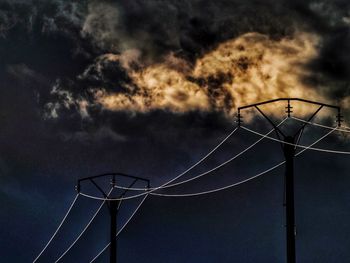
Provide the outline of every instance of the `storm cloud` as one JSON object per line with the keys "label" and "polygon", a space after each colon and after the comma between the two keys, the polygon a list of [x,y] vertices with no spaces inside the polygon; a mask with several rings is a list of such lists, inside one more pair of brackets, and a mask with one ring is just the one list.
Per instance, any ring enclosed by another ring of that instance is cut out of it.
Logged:
{"label": "storm cloud", "polygon": [[[262,100],[285,96],[301,97],[342,105],[346,116],[350,108],[350,62],[349,55],[350,3],[346,1],[299,1],[187,0],[171,1],[161,0],[79,1],[57,0],[0,0],[0,139],[2,155],[0,159],[0,201],[6,212],[0,222],[9,227],[1,228],[0,235],[9,239],[1,250],[5,262],[24,262],[38,251],[56,225],[72,195],[75,179],[107,171],[123,171],[151,178],[154,186],[183,170],[196,161],[232,129],[237,106]],[[136,222],[132,235],[155,239],[155,247],[165,245],[161,238],[169,231],[175,240],[181,240],[176,231],[183,228],[183,233],[198,233],[194,238],[201,249],[194,253],[200,262],[209,261],[232,262],[231,258],[223,253],[202,253],[198,251],[212,251],[203,237],[207,224],[219,220],[211,234],[221,246],[218,250],[229,250],[238,258],[237,262],[249,262],[246,254],[251,254],[252,262],[265,257],[267,262],[281,262],[283,240],[274,237],[283,235],[282,212],[274,208],[281,204],[283,192],[282,176],[264,179],[262,189],[258,182],[236,192],[235,199],[229,194],[216,195],[219,201],[203,199],[210,211],[201,211],[195,200],[170,202],[151,199],[141,218],[150,225],[149,230]],[[299,177],[299,184],[304,202],[299,202],[301,214],[325,218],[301,222],[310,227],[302,247],[317,249],[328,246],[333,233],[324,232],[328,223],[337,232],[334,251],[339,251],[337,258],[348,258],[348,236],[345,230],[349,218],[348,197],[345,187],[349,181],[344,158],[329,158],[320,164],[319,157],[309,154],[307,161],[300,162],[300,167],[318,167],[317,171],[331,174],[317,177],[310,168]],[[238,180],[233,174],[252,174],[282,157],[265,143],[240,163],[223,171],[216,177],[208,177],[201,186],[208,188]],[[242,132],[238,136],[229,141],[223,151],[204,165],[203,170],[221,162],[248,145],[252,138]],[[320,251],[315,255],[305,250],[300,254],[311,262],[319,262],[320,256],[329,259],[331,253]],[[342,137],[336,137],[324,144],[326,148],[343,146]],[[147,262],[155,262],[146,250],[140,246],[140,253]],[[338,199],[335,205],[334,196],[325,194],[330,185],[334,186]],[[190,251],[181,249],[176,262],[184,261]],[[262,204],[257,210],[255,204],[260,199],[271,205],[266,213]],[[130,253],[133,238],[121,245]],[[245,244],[252,246],[262,245],[251,253],[247,252]],[[227,225],[226,217],[233,218],[228,231],[220,228]],[[241,213],[224,208],[228,201]],[[168,249],[158,253],[165,263]],[[199,189],[201,185],[194,184],[184,190]],[[26,247],[20,254],[13,244]],[[75,224],[65,234],[70,235],[74,232]],[[35,236],[37,243],[22,235]],[[307,109],[301,107],[300,114],[305,114]],[[171,230],[171,224],[176,224],[177,230]],[[150,242],[137,239],[137,244]],[[273,107],[269,113],[279,113]],[[306,142],[316,136],[306,136]],[[137,257],[129,262],[141,262]],[[275,252],[266,256],[266,250]],[[228,235],[232,230],[237,236]],[[262,123],[259,129],[267,129]],[[311,191],[314,197],[307,196]]]}

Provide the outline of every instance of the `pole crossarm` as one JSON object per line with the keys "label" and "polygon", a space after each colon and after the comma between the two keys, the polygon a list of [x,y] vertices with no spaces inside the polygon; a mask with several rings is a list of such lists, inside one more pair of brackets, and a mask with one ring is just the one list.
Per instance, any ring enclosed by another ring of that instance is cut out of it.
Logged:
{"label": "pole crossarm", "polygon": [[333,108],[339,110],[340,110],[340,108],[339,106],[323,103],[309,100],[298,98],[277,98],[279,99],[275,99],[257,103],[243,106],[239,107],[238,110],[241,110],[252,107],[276,102],[281,101],[298,101],[312,104],[326,107]]}
{"label": "pole crossarm", "polygon": [[[89,182],[96,187],[97,190],[103,194],[104,200],[101,206],[98,211],[100,210],[105,203],[107,204],[110,216],[110,246],[109,244],[110,252],[110,263],[117,263],[117,223],[118,225],[117,217],[123,200],[128,191],[139,181],[145,182],[147,185],[147,191],[150,187],[150,180],[136,176],[130,175],[123,173],[118,172],[116,173],[106,173],[94,176],[87,177],[78,179],[76,187],[78,194],[84,195],[81,191],[81,184],[84,182]],[[129,186],[120,193],[119,193],[117,199],[113,198],[109,198],[110,193],[116,188],[118,188],[116,184],[116,177],[122,177],[126,178],[130,180]],[[95,179],[100,178],[105,178],[109,176],[112,189],[107,195],[105,192]],[[58,262],[66,253],[65,253],[55,262]]]}
{"label": "pole crossarm", "polygon": [[274,99],[256,103],[238,107],[237,121],[239,126],[242,122],[242,118],[241,111],[245,109],[252,108],[256,108],[272,125],[271,120],[257,107],[264,105],[281,101],[287,101],[288,104],[286,108],[287,109],[286,113],[288,114],[288,117],[290,117],[292,112],[292,108],[290,104],[291,101],[297,101],[311,104],[320,106],[319,110],[315,113],[315,115],[324,107],[326,107],[334,109],[337,111],[336,119],[339,127],[341,126],[341,122],[343,121],[343,117],[341,114],[341,109],[339,106],[310,100],[299,98],[276,98],[278,99]]}
{"label": "pole crossarm", "polygon": [[[88,181],[92,183],[102,194],[106,199],[106,194],[103,190],[96,182],[94,179],[105,177],[111,177],[111,183],[113,188],[115,185],[116,178],[117,176],[126,178],[133,179],[132,183],[132,187],[137,181],[142,181],[146,183],[149,190],[150,186],[150,180],[145,178],[140,177],[127,174],[119,172],[114,172],[110,173],[105,173],[97,175],[78,179],[77,182],[76,189],[79,194],[81,190],[81,184],[84,182]],[[127,191],[126,191],[121,195],[125,196],[125,195]]]}
{"label": "pole crossarm", "polygon": [[93,179],[102,177],[111,176],[117,176],[130,178],[139,180],[147,182],[149,185],[150,181],[150,180],[145,178],[136,176],[123,173],[119,172],[113,172],[109,173],[105,173],[94,176],[87,177],[78,179],[78,183],[80,183],[84,181]]}

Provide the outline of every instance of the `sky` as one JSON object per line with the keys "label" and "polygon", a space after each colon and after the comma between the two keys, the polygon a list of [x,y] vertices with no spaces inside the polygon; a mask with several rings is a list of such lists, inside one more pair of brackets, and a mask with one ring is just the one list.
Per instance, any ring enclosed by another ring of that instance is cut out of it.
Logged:
{"label": "sky", "polygon": [[[350,3],[344,0],[324,1],[178,0],[91,1],[41,0],[0,0],[0,205],[0,262],[32,262],[50,238],[76,195],[74,187],[78,178],[109,172],[122,172],[147,178],[155,187],[187,169],[221,141],[235,126],[235,115],[239,106],[282,97],[297,97],[341,106],[345,121],[349,124],[350,100]],[[248,183],[214,194],[191,198],[149,197],[118,239],[118,257],[120,262],[185,263],[230,262],[245,263],[285,262],[285,227],[283,200],[283,167]],[[309,151],[297,158],[295,165],[295,190],[297,234],[296,244],[298,262],[341,262],[350,257],[349,245],[350,197],[348,186],[350,182],[347,156]],[[268,168],[283,160],[282,148],[276,143],[264,141],[240,158],[216,172],[197,181],[161,192],[174,194],[189,193],[216,188],[240,181]],[[80,232],[100,203],[81,197],[60,232],[38,262],[54,262]],[[108,242],[109,215],[105,206],[88,231],[61,262],[89,262]],[[259,138],[239,129],[215,154],[184,178],[190,178],[219,164],[243,150]],[[324,148],[350,151],[347,134],[336,132],[316,146]],[[272,127],[255,112],[244,112],[244,125],[265,133]],[[324,129],[308,127],[300,143],[307,145],[326,133]],[[284,103],[262,108],[276,123],[284,117]],[[120,225],[126,220],[141,199],[123,202],[119,215]],[[316,108],[307,104],[294,103],[294,115],[306,119]],[[335,112],[322,110],[316,120],[334,127]],[[289,119],[282,127],[290,132],[301,124]],[[107,252],[96,262],[109,262]],[[96,194],[91,187],[86,186],[90,193]]]}

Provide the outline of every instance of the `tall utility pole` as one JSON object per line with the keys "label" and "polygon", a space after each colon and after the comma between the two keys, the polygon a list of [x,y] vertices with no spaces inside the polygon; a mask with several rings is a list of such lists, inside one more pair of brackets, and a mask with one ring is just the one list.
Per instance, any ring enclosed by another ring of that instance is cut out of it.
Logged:
{"label": "tall utility pole", "polygon": [[[92,183],[95,187],[103,196],[106,201],[108,207],[110,218],[110,263],[117,263],[117,217],[122,201],[118,200],[123,198],[127,193],[129,188],[133,187],[138,181],[142,181],[146,183],[145,190],[150,188],[150,181],[147,179],[122,173],[108,173],[84,178],[78,180],[76,188],[79,193],[82,187],[82,183],[86,181]],[[117,195],[113,195],[113,197],[111,197],[112,190],[107,194],[103,188],[96,180],[98,178],[110,178],[110,183],[113,190],[116,186],[116,177],[122,177],[132,180],[129,186],[125,188],[125,190]]]}
{"label": "tall utility pole", "polygon": [[117,219],[118,207],[120,203],[119,201],[109,201],[110,221],[110,262],[113,263],[117,262],[117,241],[116,237],[117,233]]}
{"label": "tall utility pole", "polygon": [[[296,230],[295,220],[294,197],[294,161],[295,149],[292,145],[288,144],[284,144],[283,149],[286,163],[285,164],[285,195],[286,222],[287,244],[287,262],[292,263],[296,262],[295,242]],[[287,136],[284,141],[287,143],[295,144],[295,138],[291,136]]]}
{"label": "tall utility pole", "polygon": [[[285,201],[286,225],[286,241],[287,263],[296,263],[296,250],[295,245],[296,229],[295,218],[294,195],[294,159],[296,147],[294,145],[299,143],[300,140],[307,123],[311,121],[318,113],[322,108],[326,107],[334,109],[337,111],[337,122],[339,127],[341,126],[342,118],[340,111],[340,107],[336,106],[308,100],[296,98],[281,98],[258,103],[244,106],[238,108],[238,112],[237,119],[238,125],[241,125],[242,119],[241,111],[250,108],[255,108],[273,127],[279,140],[283,139],[282,147],[285,159]],[[308,121],[303,124],[295,133],[286,134],[280,129],[274,123],[259,107],[260,106],[276,102],[279,101],[287,101],[286,112],[288,117],[290,117],[292,112],[291,101],[297,101],[311,104],[319,106],[317,110],[309,117]]]}

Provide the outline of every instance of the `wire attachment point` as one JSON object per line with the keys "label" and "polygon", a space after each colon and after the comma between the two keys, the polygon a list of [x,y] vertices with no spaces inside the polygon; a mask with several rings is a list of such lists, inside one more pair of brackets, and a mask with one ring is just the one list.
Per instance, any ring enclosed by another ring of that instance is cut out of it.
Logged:
{"label": "wire attachment point", "polygon": [[340,126],[341,128],[341,124],[343,121],[343,116],[342,116],[340,111],[339,110],[336,118],[338,120],[336,120],[339,128]]}
{"label": "wire attachment point", "polygon": [[293,108],[290,104],[290,100],[288,100],[288,104],[286,108],[285,106],[287,115],[290,119],[291,116],[291,113],[293,113],[293,109],[292,111]]}

